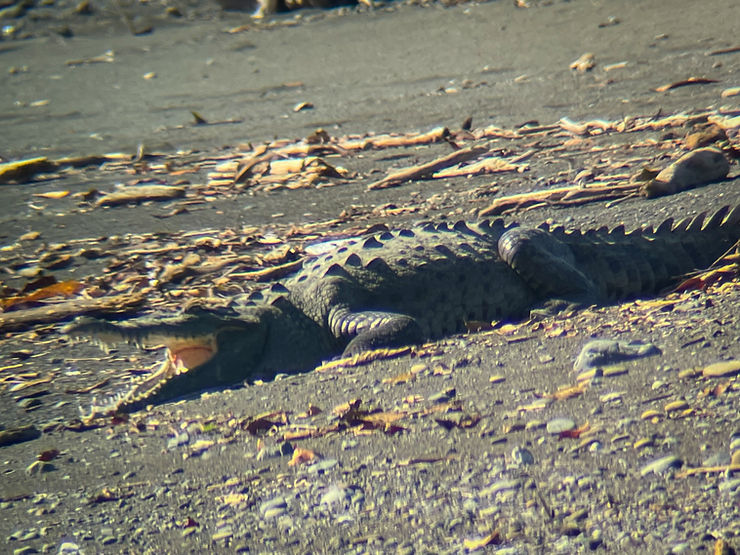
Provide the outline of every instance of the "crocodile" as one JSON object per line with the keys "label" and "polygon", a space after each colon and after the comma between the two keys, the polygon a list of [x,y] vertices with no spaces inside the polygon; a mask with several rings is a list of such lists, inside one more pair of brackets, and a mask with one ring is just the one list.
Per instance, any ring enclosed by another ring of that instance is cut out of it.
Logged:
{"label": "crocodile", "polygon": [[654,227],[645,226],[626,233],[624,226],[583,231],[548,225],[527,227],[499,219],[468,223],[430,223],[338,241],[329,252],[307,259],[298,273],[264,291],[253,293],[233,304],[228,311],[190,310],[174,317],[117,323],[79,318],[64,330],[72,337],[90,337],[106,345],[123,342],[138,346],[165,345],[168,351],[160,369],[135,382],[128,390],[102,401],[95,400],[88,416],[130,411],[210,389],[307,370],[339,354],[351,355],[370,350],[416,344],[466,330],[466,322],[514,320],[526,317],[534,310],[605,304],[660,292],[693,270],[707,268],[740,239],[740,206],[725,206],[707,217],[706,213],[674,223],[671,218]]}

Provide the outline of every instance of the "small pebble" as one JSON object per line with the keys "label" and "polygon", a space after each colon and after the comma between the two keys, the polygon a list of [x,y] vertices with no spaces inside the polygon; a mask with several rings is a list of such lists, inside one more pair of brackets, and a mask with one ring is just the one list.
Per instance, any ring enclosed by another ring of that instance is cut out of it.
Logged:
{"label": "small pebble", "polygon": [[547,422],[546,428],[547,432],[551,434],[557,434],[574,429],[576,427],[575,423],[571,418],[555,418]]}
{"label": "small pebble", "polygon": [[640,470],[640,474],[644,476],[650,473],[661,474],[666,471],[673,468],[679,468],[683,465],[683,461],[674,455],[669,455],[655,460],[643,466]]}
{"label": "small pebble", "polygon": [[725,377],[731,377],[740,373],[740,360],[736,359],[734,360],[724,361],[711,364],[703,368],[702,375],[706,377],[718,378]]}

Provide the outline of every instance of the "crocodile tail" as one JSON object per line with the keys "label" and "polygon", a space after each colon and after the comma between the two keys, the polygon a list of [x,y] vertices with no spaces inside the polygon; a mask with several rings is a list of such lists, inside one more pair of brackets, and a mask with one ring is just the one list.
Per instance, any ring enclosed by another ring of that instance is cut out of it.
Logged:
{"label": "crocodile tail", "polygon": [[615,300],[653,293],[674,285],[686,274],[699,269],[706,269],[736,244],[740,238],[740,204],[732,208],[726,206],[716,211],[707,218],[706,213],[683,219],[676,223],[670,219],[655,227],[647,227],[626,233],[623,226],[610,230],[603,229],[584,232],[565,232],[561,230],[553,230],[557,238],[567,243],[574,255],[577,266],[595,283],[603,300]]}

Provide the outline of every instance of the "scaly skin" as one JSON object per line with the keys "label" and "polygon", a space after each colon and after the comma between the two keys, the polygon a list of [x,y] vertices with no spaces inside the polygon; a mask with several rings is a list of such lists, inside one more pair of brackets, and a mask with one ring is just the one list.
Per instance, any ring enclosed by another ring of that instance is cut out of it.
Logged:
{"label": "scaly skin", "polygon": [[416,343],[465,330],[465,322],[516,319],[545,304],[602,304],[653,293],[674,284],[685,273],[707,267],[740,239],[740,206],[723,208],[706,220],[702,216],[626,233],[623,228],[565,232],[562,228],[506,226],[500,219],[491,222],[426,225],[346,241],[330,253],[308,261],[296,275],[264,294],[253,295],[230,314],[188,313],[172,319],[146,320],[117,325],[84,318],[70,325],[65,332],[73,336],[89,336],[103,343],[160,344],[168,346],[168,356],[159,371],[135,384],[128,392],[93,406],[90,415],[132,410],[206,389],[307,369],[332,356]]}

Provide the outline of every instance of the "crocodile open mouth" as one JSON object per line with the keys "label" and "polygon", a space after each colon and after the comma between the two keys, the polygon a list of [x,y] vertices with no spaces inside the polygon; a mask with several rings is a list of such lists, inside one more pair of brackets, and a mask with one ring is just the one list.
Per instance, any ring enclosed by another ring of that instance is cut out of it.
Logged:
{"label": "crocodile open mouth", "polygon": [[190,340],[166,342],[167,352],[167,358],[177,373],[190,370],[206,363],[216,355],[217,351],[217,343],[215,339],[199,338]]}

